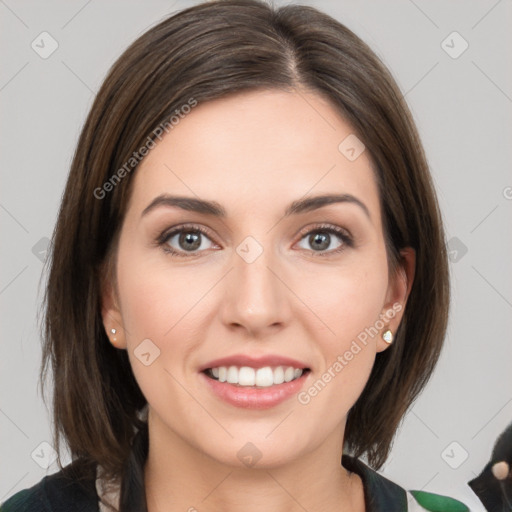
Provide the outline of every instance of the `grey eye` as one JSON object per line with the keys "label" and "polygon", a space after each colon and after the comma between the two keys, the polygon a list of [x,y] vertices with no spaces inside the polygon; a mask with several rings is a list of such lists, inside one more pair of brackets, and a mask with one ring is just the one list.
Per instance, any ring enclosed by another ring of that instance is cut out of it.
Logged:
{"label": "grey eye", "polygon": [[[332,250],[336,249],[342,245],[341,237],[337,234],[331,233],[325,230],[317,230],[309,233],[302,238],[301,242],[305,240],[311,247],[303,247],[303,248],[315,251],[321,251]],[[337,245],[331,247],[331,243],[337,241]]]}
{"label": "grey eye", "polygon": [[166,242],[169,245],[176,251],[190,252],[207,249],[209,238],[203,233],[197,230],[183,229],[170,234]]}

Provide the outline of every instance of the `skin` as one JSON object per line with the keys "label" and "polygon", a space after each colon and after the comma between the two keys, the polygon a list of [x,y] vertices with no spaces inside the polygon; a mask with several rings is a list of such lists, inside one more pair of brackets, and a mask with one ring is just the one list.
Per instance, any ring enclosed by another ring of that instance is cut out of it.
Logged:
{"label": "skin", "polygon": [[[227,404],[211,393],[199,377],[199,367],[214,359],[238,353],[254,355],[279,354],[305,361],[312,370],[303,389],[308,389],[350,346],[361,332],[397,303],[403,307],[379,332],[397,330],[413,278],[414,250],[405,248],[399,273],[389,275],[377,186],[367,150],[351,162],[338,149],[339,143],[354,131],[321,96],[311,92],[266,90],[246,92],[198,105],[152,149],[135,172],[132,196],[123,222],[116,261],[117,287],[106,283],[103,298],[103,318],[106,331],[117,328],[115,347],[127,350],[134,374],[149,404],[149,454],[144,473],[149,512],[186,510],[240,512],[271,510],[284,512],[337,510],[364,511],[363,485],[358,475],[349,473],[340,463],[347,414],[367,382],[377,353],[390,347],[379,336],[369,337],[366,346],[307,404],[301,404],[295,396],[268,410],[243,409]],[[142,216],[144,209],[161,193],[215,200],[228,211],[225,219],[162,205]],[[283,217],[289,203],[307,196],[331,193],[352,194],[367,206],[369,217],[356,203],[336,203],[311,211]],[[183,223],[194,223],[209,230],[191,254],[176,235],[159,246],[156,241],[161,233]],[[320,251],[306,232],[325,233],[318,225],[324,223],[345,229],[354,238],[352,248],[333,234]],[[235,251],[246,236],[253,236],[264,250],[251,264]],[[146,367],[133,352],[148,337],[160,349],[160,355]],[[262,453],[260,461],[248,468],[236,454],[249,441]],[[163,250],[170,246],[186,256],[173,256]]]}

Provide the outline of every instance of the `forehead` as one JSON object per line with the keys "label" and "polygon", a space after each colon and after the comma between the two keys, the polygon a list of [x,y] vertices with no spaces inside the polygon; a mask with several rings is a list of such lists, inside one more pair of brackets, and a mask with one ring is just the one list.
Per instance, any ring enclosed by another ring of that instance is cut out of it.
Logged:
{"label": "forehead", "polygon": [[226,206],[228,214],[238,208],[267,209],[279,207],[305,195],[327,193],[351,194],[364,200],[370,210],[378,210],[378,192],[371,161],[366,150],[356,160],[347,158],[343,141],[354,140],[353,129],[324,98],[314,93],[302,91],[263,90],[240,93],[216,100],[200,103],[180,119],[142,161],[136,173],[132,201],[133,207],[141,211],[155,196],[164,193],[180,194],[214,200]]}

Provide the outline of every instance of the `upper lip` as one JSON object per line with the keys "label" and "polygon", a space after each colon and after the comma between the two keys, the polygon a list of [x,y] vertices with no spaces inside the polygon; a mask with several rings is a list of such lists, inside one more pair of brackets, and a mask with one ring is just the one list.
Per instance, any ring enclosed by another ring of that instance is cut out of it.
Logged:
{"label": "upper lip", "polygon": [[242,354],[233,355],[213,360],[200,367],[200,372],[211,368],[235,366],[239,367],[246,366],[254,368],[261,368],[267,366],[291,366],[300,369],[309,368],[307,364],[298,360],[284,356],[271,354],[258,357],[255,357]]}

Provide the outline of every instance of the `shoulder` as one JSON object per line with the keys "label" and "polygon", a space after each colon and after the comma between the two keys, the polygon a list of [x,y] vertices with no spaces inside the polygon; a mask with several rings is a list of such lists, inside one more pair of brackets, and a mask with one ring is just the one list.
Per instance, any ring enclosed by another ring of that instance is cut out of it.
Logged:
{"label": "shoulder", "polygon": [[344,454],[341,461],[344,467],[360,476],[363,484],[366,507],[367,512],[385,512],[392,510],[399,512],[469,512],[469,508],[464,503],[449,497],[424,491],[406,490],[377,472],[358,459]]}
{"label": "shoulder", "polygon": [[0,512],[64,512],[70,510],[78,512],[99,512],[98,503],[98,498],[95,486],[94,473],[90,473],[92,468],[83,466],[79,461],[75,461],[56,473],[46,476],[33,486],[19,491],[0,505]]}

